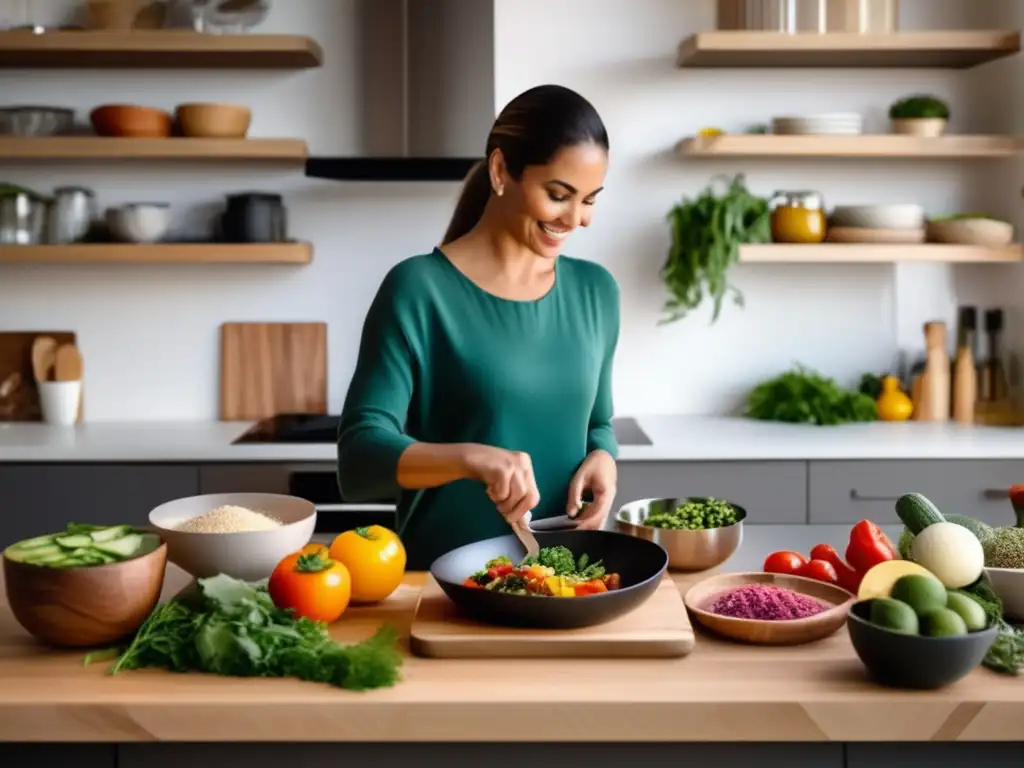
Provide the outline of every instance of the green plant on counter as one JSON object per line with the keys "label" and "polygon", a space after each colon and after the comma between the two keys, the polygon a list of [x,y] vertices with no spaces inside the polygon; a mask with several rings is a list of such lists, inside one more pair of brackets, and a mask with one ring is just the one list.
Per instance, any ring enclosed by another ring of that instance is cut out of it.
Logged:
{"label": "green plant on counter", "polygon": [[835,425],[847,423],[876,421],[878,417],[876,405],[872,398],[860,392],[843,389],[837,382],[798,364],[793,369],[756,386],[748,396],[746,413],[748,417],[762,420],[819,425]]}
{"label": "green plant on counter", "polygon": [[670,294],[663,309],[668,315],[659,324],[677,321],[698,307],[708,295],[714,300],[712,324],[719,316],[725,295],[731,292],[738,307],[743,305],[743,295],[727,281],[727,272],[738,260],[740,246],[747,243],[767,243],[771,240],[769,202],[750,193],[741,174],[729,180],[722,194],[717,194],[715,179],[694,199],[685,198],[673,207],[667,218],[671,226],[671,246],[660,275]]}
{"label": "green plant on counter", "polygon": [[195,671],[238,677],[292,677],[358,691],[391,686],[398,682],[402,658],[397,646],[397,632],[392,626],[382,626],[373,637],[351,645],[343,645],[330,638],[324,625],[306,618],[296,618],[291,612],[275,607],[263,583],[249,583],[223,575],[198,580],[193,589],[156,608],[126,647],[90,654],[84,663],[117,657],[110,673],[143,668],[159,668],[179,672]]}
{"label": "green plant on counter", "polygon": [[950,113],[948,104],[935,96],[923,94],[903,98],[893,103],[890,108],[888,116],[892,119],[949,119]]}

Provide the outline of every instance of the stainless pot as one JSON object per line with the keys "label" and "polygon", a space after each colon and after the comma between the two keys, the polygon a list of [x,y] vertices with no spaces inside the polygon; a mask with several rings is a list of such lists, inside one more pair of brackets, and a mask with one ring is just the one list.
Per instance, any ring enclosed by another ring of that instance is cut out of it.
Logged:
{"label": "stainless pot", "polygon": [[68,244],[82,240],[88,233],[97,215],[97,209],[95,195],[91,190],[81,187],[62,187],[55,190],[53,200],[50,206],[47,227],[47,241],[52,244]]}
{"label": "stainless pot", "polygon": [[35,245],[43,243],[46,221],[47,201],[23,192],[17,192],[0,197],[0,244],[13,245]]}

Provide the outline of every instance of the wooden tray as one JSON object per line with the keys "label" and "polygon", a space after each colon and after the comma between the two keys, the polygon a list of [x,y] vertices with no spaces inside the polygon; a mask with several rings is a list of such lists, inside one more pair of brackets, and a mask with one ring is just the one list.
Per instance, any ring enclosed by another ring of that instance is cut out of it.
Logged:
{"label": "wooden tray", "polygon": [[575,630],[520,629],[481,624],[461,615],[433,577],[429,577],[417,605],[410,636],[411,649],[416,655],[437,658],[672,658],[684,656],[692,650],[695,640],[689,617],[678,589],[667,574],[654,594],[636,610],[607,624]]}

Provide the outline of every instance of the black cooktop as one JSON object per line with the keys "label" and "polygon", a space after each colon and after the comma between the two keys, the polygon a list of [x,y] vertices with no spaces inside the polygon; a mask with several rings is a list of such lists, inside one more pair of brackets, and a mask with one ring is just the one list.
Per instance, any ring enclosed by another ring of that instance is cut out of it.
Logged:
{"label": "black cooktop", "polygon": [[[330,444],[336,442],[340,416],[336,415],[292,414],[280,414],[271,418],[260,421],[235,441],[234,444],[250,444],[255,443],[272,444],[291,443],[314,444]],[[615,418],[612,423],[618,443],[626,446],[652,445],[652,442],[634,418]]]}

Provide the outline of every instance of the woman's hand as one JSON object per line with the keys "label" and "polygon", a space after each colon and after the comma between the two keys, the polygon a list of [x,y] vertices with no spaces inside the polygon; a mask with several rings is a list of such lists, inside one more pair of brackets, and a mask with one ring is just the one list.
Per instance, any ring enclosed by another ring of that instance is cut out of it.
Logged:
{"label": "woman's hand", "polygon": [[539,504],[540,498],[529,454],[484,445],[472,444],[466,447],[464,459],[469,475],[485,485],[488,497],[493,501],[504,518],[511,524],[518,522],[528,512]]}
{"label": "woman's hand", "polygon": [[585,507],[576,520],[578,529],[597,530],[601,528],[610,510],[616,493],[617,469],[614,458],[605,450],[595,450],[590,453],[582,463],[571,481],[567,506],[567,514],[571,517],[579,512],[584,493],[588,490],[593,500]]}

